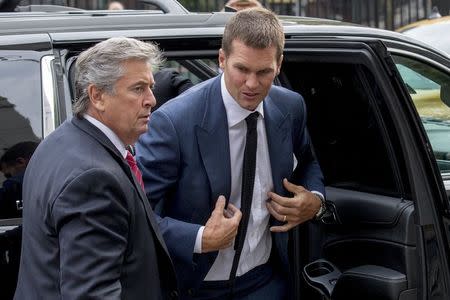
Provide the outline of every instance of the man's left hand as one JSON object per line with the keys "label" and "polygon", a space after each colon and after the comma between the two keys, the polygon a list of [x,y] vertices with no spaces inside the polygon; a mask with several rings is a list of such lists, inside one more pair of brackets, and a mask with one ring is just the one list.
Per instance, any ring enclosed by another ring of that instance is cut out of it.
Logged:
{"label": "man's left hand", "polygon": [[319,197],[302,187],[289,182],[287,179],[283,179],[283,184],[286,189],[293,194],[293,197],[283,197],[275,193],[271,192],[268,193],[269,200],[267,203],[267,207],[271,215],[277,220],[286,223],[281,226],[273,226],[269,229],[273,232],[285,232],[298,225],[313,218],[318,211],[321,205],[321,201]]}

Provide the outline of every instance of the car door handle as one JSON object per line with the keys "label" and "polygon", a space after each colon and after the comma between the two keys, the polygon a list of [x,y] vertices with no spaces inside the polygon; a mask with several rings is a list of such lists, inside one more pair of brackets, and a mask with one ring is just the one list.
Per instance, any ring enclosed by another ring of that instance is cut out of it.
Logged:
{"label": "car door handle", "polygon": [[23,209],[23,201],[21,200],[16,200],[16,208],[19,212],[20,211]]}

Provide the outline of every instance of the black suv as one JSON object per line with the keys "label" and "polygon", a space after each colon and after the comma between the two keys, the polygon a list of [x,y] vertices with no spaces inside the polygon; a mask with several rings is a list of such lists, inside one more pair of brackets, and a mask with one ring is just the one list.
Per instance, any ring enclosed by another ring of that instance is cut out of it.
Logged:
{"label": "black suv", "polygon": [[[308,110],[308,124],[316,154],[324,173],[327,189],[326,197],[333,213],[322,221],[302,225],[290,233],[291,266],[295,275],[295,293],[302,294],[303,299],[450,299],[450,207],[449,202],[450,178],[450,59],[446,54],[397,33],[328,20],[281,16],[285,28],[286,42],[282,71],[274,83],[299,92],[304,96]],[[127,36],[158,43],[166,55],[165,67],[175,68],[184,76],[197,83],[218,75],[217,57],[224,25],[232,13],[189,13],[175,1],[150,1],[160,8],[152,11],[88,11],[56,9],[45,13],[38,7],[29,7],[30,12],[0,13],[0,154],[19,142],[41,140],[72,115],[74,62],[81,51],[104,39],[115,36]],[[10,212],[0,210],[0,299],[11,299],[15,287],[20,250],[21,198],[10,199],[14,209]]]}

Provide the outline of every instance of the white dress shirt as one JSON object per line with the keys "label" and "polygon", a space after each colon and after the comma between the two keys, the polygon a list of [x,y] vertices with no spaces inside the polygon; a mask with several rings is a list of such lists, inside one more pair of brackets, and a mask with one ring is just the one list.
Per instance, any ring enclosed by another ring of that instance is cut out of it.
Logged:
{"label": "white dress shirt", "polygon": [[124,158],[126,158],[127,152],[127,151],[124,144],[123,143],[115,133],[108,127],[104,124],[93,117],[87,114],[84,114],[83,117],[93,125],[103,132],[118,150]]}
{"label": "white dress shirt", "polygon": [[[260,115],[257,122],[257,146],[255,178],[251,209],[247,231],[236,275],[241,276],[256,267],[267,262],[270,255],[272,243],[270,232],[268,228],[270,215],[266,207],[267,193],[273,189],[272,175],[264,119],[263,103],[261,102],[256,109]],[[221,91],[227,115],[229,138],[231,170],[231,192],[229,201],[239,208],[241,205],[241,194],[243,159],[246,140],[247,127],[245,118],[253,112],[242,108],[232,97],[226,88],[223,75],[221,81]],[[209,272],[204,280],[208,281],[217,280],[228,280],[230,273],[235,253],[234,246],[219,251],[218,255]]]}

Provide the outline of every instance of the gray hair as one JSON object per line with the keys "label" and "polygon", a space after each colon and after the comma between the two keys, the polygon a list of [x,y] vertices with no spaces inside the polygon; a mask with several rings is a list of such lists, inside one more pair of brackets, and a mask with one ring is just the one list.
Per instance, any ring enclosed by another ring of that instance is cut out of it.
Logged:
{"label": "gray hair", "polygon": [[239,40],[249,47],[258,49],[262,49],[274,46],[276,49],[277,60],[281,58],[283,51],[285,39],[284,35],[283,28],[277,16],[271,11],[261,7],[242,10],[233,15],[226,24],[222,40],[222,48],[226,55],[230,55],[232,50],[232,44],[233,40]]}
{"label": "gray hair", "polygon": [[123,76],[124,72],[122,67],[122,63],[128,60],[140,60],[145,61],[153,67],[158,67],[162,62],[162,54],[159,49],[155,44],[140,41],[132,38],[122,37],[116,37],[103,41],[84,51],[78,56],[75,67],[76,67],[75,76],[76,99],[73,105],[73,111],[76,116],[80,117],[87,111],[90,102],[88,92],[88,87],[92,84],[101,90],[111,95],[115,94],[114,87],[115,83]]}

